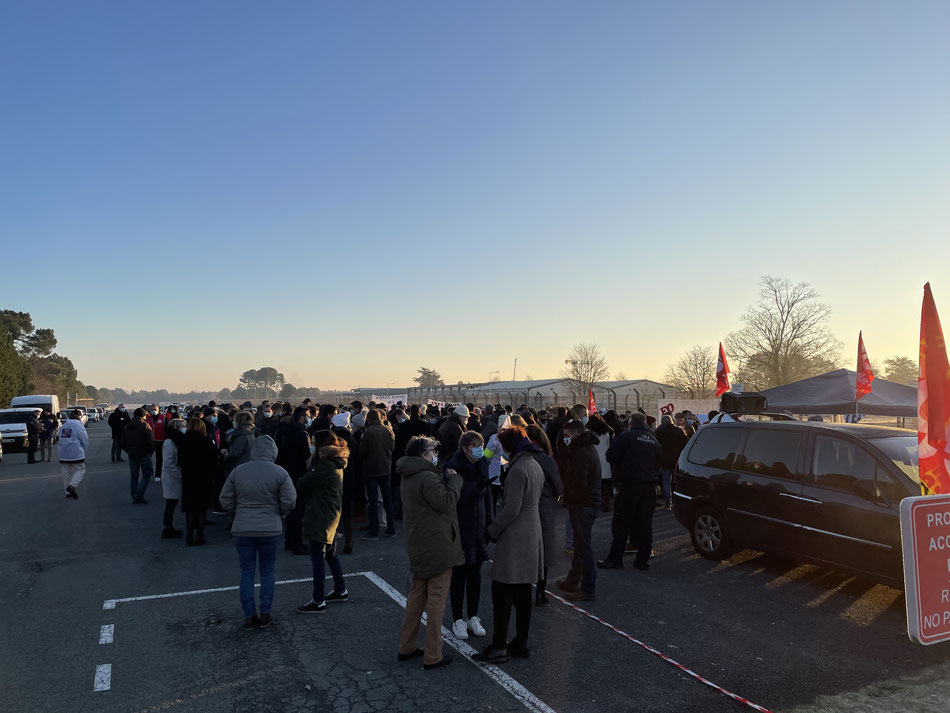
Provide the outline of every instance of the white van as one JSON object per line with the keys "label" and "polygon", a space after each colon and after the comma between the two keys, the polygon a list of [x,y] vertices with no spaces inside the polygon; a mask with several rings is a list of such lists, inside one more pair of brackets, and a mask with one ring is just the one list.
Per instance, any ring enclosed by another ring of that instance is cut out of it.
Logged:
{"label": "white van", "polygon": [[59,400],[57,395],[26,395],[14,397],[11,401],[10,408],[33,408],[46,409],[55,415],[60,411],[60,407]]}
{"label": "white van", "polygon": [[27,420],[33,412],[35,407],[23,408],[0,409],[0,438],[6,451],[26,450],[28,446]]}

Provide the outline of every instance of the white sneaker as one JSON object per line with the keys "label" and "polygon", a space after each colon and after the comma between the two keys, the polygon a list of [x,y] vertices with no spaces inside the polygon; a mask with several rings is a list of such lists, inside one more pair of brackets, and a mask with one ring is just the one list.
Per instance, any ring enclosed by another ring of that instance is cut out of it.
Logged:
{"label": "white sneaker", "polygon": [[468,624],[468,628],[472,631],[473,635],[478,637],[482,637],[486,635],[486,631],[482,625],[478,617],[474,616],[469,620]]}
{"label": "white sneaker", "polygon": [[154,482],[161,482],[161,478],[159,477],[154,477]]}
{"label": "white sneaker", "polygon": [[468,639],[468,632],[466,623],[464,619],[460,619],[455,621],[453,625],[453,633],[456,638],[462,640]]}

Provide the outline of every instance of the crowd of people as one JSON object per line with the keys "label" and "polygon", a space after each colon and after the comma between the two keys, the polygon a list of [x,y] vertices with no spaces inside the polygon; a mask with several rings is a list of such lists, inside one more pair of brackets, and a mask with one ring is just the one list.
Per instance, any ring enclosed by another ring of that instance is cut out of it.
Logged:
{"label": "crowd of people", "polygon": [[[624,552],[636,551],[635,567],[646,570],[652,553],[652,517],[657,506],[670,508],[672,468],[699,421],[690,412],[663,416],[659,425],[643,413],[589,412],[585,405],[537,411],[529,407],[457,405],[316,405],[308,399],[301,404],[271,402],[181,407],[146,405],[129,413],[122,403],[109,416],[112,461],[129,463],[131,503],[143,505],[150,482],[160,480],[164,502],[161,538],[185,538],[187,547],[205,545],[205,528],[218,522],[234,538],[241,575],[239,591],[247,630],[268,627],[272,622],[276,561],[280,543],[294,555],[310,555],[314,588],[310,600],[296,608],[300,614],[323,614],[328,604],[349,599],[341,558],[357,546],[353,527],[362,525],[360,543],[395,536],[401,520],[412,577],[398,648],[399,661],[422,657],[424,669],[439,668],[452,660],[442,652],[441,626],[426,626],[424,648],[417,643],[423,611],[431,622],[441,622],[448,602],[456,639],[488,635],[479,615],[483,564],[491,559],[491,641],[473,658],[495,664],[530,655],[528,640],[533,606],[546,606],[548,572],[566,552],[571,558],[569,572],[555,584],[568,601],[590,601],[596,598],[597,569],[622,569]],[[71,417],[63,427],[60,453],[67,496],[76,498],[87,442],[81,422]],[[612,510],[612,545],[602,560],[594,556],[592,534],[597,517]],[[178,508],[184,516],[184,532],[174,525]],[[324,587],[327,567],[334,583],[331,592]],[[255,578],[260,571],[259,601],[255,600]],[[559,530],[564,509],[568,512],[563,533]],[[508,637],[514,609],[514,637]]]}

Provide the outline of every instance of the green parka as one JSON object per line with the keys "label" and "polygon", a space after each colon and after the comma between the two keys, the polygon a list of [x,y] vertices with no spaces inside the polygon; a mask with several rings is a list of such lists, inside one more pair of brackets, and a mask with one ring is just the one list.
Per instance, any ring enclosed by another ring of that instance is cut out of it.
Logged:
{"label": "green parka", "polygon": [[463,481],[459,474],[454,474],[445,482],[437,467],[429,461],[419,456],[407,456],[398,460],[396,466],[401,478],[400,486],[407,551],[411,570],[415,578],[429,579],[455,566],[464,564],[465,558],[461,547],[456,508]]}
{"label": "green parka", "polygon": [[296,486],[298,498],[305,506],[302,527],[303,541],[311,540],[323,544],[333,544],[342,513],[343,473],[346,466],[347,447],[327,446],[319,449],[319,457],[313,464],[312,468],[298,480]]}

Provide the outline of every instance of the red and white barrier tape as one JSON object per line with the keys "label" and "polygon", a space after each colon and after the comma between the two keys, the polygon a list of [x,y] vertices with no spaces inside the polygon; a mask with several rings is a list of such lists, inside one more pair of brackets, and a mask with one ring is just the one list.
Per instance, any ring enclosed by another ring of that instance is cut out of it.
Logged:
{"label": "red and white barrier tape", "polygon": [[604,626],[685,673],[696,680],[708,686],[722,694],[761,713],[773,713],[769,710],[737,694],[731,692],[712,682],[649,645],[632,636],[584,609],[570,602],[553,592],[546,590],[547,594],[572,609]]}

